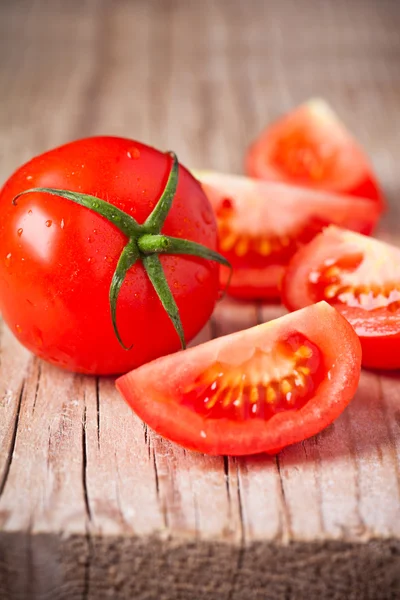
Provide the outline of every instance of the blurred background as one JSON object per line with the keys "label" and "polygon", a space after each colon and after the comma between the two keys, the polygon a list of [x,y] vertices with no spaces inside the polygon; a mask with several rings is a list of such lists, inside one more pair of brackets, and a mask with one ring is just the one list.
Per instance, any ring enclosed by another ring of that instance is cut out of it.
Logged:
{"label": "blurred background", "polygon": [[163,149],[173,149],[186,166],[206,167],[241,173],[244,149],[270,120],[312,96],[324,96],[366,148],[391,199],[399,192],[400,179],[397,175],[400,154],[400,1],[393,0],[0,0],[0,177],[2,181],[19,165],[37,153],[76,138],[97,134],[112,134],[135,138]]}

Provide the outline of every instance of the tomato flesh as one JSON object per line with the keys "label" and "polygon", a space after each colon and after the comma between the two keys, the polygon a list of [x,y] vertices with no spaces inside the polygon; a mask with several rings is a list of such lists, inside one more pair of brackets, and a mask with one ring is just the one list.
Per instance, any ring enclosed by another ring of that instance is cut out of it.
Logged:
{"label": "tomato flesh", "polygon": [[335,306],[352,325],[360,338],[363,350],[363,364],[370,367],[385,368],[400,368],[400,249],[370,238],[331,226],[295,255],[290,264],[283,283],[283,299],[285,304],[293,310],[324,299]]}
{"label": "tomato flesh", "polygon": [[269,354],[257,348],[252,356],[241,364],[235,365],[218,361],[197,376],[194,382],[183,391],[181,403],[204,417],[214,419],[225,418],[242,422],[249,419],[262,419],[266,421],[278,413],[302,408],[312,396],[323,377],[322,355],[318,348],[303,336],[299,334],[292,334],[285,340],[278,341],[274,349],[275,355],[281,359],[276,361],[283,371],[271,377],[269,373],[271,358]]}
{"label": "tomato flesh", "polygon": [[211,341],[177,355],[163,357],[128,374],[117,380],[117,387],[135,412],[155,431],[187,448],[211,454],[225,454],[240,455],[261,452],[274,453],[285,446],[302,440],[319,432],[340,414],[355,393],[360,373],[360,345],[354,330],[336,310],[324,302],[265,324]]}
{"label": "tomato flesh", "polygon": [[[300,245],[308,242],[330,222],[315,218],[304,224],[299,224],[298,228],[294,227],[291,231],[281,235],[261,232],[255,233],[237,231],[232,223],[235,216],[235,210],[234,201],[227,198],[223,202],[222,206],[218,206],[216,210],[217,221],[219,226],[219,246],[221,251],[236,268],[263,268],[269,265],[279,264],[285,265]],[[229,201],[230,208],[226,208]]]}
{"label": "tomato flesh", "polygon": [[319,99],[312,99],[278,120],[265,130],[249,149],[246,158],[246,170],[249,175],[267,180],[284,181],[298,185],[372,199],[376,201],[383,210],[384,200],[368,159],[363,150],[346,129],[326,102]]}
{"label": "tomato flesh", "polygon": [[[38,356],[63,368],[93,374],[110,374],[124,372],[159,356],[180,349],[180,341],[141,263],[137,262],[129,270],[122,286],[117,304],[117,325],[123,341],[131,350],[125,351],[118,342],[112,326],[109,299],[109,288],[119,257],[128,239],[112,223],[90,210],[62,198],[36,193],[22,196],[15,207],[11,202],[17,194],[34,187],[52,187],[90,194],[107,201],[143,223],[156,204],[165,187],[171,167],[171,156],[132,140],[109,137],[95,137],[70,143],[40,155],[18,169],[6,183],[0,193],[0,308],[4,319],[19,341]],[[219,268],[216,263],[188,256],[165,255],[160,257],[167,281],[180,311],[187,342],[202,328],[213,310],[219,291]],[[162,231],[167,235],[189,239],[215,250],[217,245],[217,229],[212,209],[199,184],[184,167],[180,166],[177,192]]]}
{"label": "tomato flesh", "polygon": [[[232,264],[233,274],[228,292],[233,296],[245,298],[261,298],[278,297],[280,284],[286,265],[300,246],[308,242],[328,224],[336,223],[364,233],[370,233],[379,215],[379,209],[375,203],[371,201],[299,188],[283,184],[263,182],[254,179],[211,172],[194,172],[200,181],[216,213],[219,233],[219,250]],[[221,269],[221,286],[225,287],[229,274],[227,269]]]}

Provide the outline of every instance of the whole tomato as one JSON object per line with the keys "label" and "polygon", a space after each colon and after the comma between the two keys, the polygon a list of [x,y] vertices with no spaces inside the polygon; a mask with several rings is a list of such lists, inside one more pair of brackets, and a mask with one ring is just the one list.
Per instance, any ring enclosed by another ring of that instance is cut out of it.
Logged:
{"label": "whole tomato", "polygon": [[[132,140],[110,137],[94,137],[73,142],[40,155],[17,170],[5,184],[0,193],[0,307],[4,320],[21,343],[41,358],[70,370],[91,374],[112,374],[124,372],[179,348],[183,339],[189,340],[203,327],[213,310],[218,294],[219,267],[216,254],[217,234],[213,211],[200,185],[174,157]],[[33,188],[52,188],[52,192],[26,192]],[[59,189],[75,193],[61,197]]]}

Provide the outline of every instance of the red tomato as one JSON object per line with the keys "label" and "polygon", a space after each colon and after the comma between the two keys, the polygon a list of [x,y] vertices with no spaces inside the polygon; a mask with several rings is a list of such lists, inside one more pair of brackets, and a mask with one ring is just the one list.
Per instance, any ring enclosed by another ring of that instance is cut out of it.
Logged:
{"label": "red tomato", "polygon": [[[74,371],[102,374],[121,373],[180,347],[179,339],[140,261],[131,267],[122,286],[117,305],[117,323],[122,339],[133,346],[130,351],[124,350],[117,341],[110,317],[109,288],[120,254],[127,240],[126,236],[105,218],[88,209],[62,198],[41,193],[31,193],[20,197],[16,206],[12,204],[13,198],[22,191],[36,187],[60,188],[93,195],[105,200],[143,223],[162,194],[171,170],[171,156],[132,140],[108,137],[96,137],[73,142],[39,156],[17,170],[6,183],[0,194],[0,308],[8,325],[21,343],[45,360]],[[218,265],[195,257],[165,255],[160,258],[168,282],[179,309],[186,340],[191,339],[203,326],[212,312],[218,293]],[[163,230],[164,234],[188,239],[215,249],[217,242],[216,224],[212,209],[199,184],[184,167],[180,167],[178,188]]]}
{"label": "red tomato", "polygon": [[338,417],[352,398],[356,390],[360,373],[361,351],[359,341],[352,328],[340,314],[326,303],[322,303],[258,326],[211,341],[181,353],[161,358],[130,373],[117,380],[117,387],[133,410],[152,428],[163,436],[188,448],[210,454],[243,455],[264,452],[275,453],[285,446],[298,442],[318,433]]}
{"label": "red tomato", "polygon": [[[279,287],[286,265],[300,245],[309,241],[328,224],[333,223],[364,233],[370,233],[378,218],[379,210],[377,203],[367,200],[320,192],[273,182],[263,182],[259,180],[238,176],[226,175],[213,172],[194,172],[199,178],[216,212],[219,231],[219,250],[229,260],[233,267],[233,275],[228,293],[234,296],[244,298],[266,298],[279,296]],[[225,286],[229,273],[224,267],[221,271],[221,285]]]}
{"label": "red tomato", "polygon": [[388,369],[400,368],[400,249],[380,241],[331,226],[296,254],[290,263],[283,282],[282,296],[285,304],[291,311],[324,299],[334,305],[352,325],[360,338],[363,352],[362,362],[364,366]]}
{"label": "red tomato", "polygon": [[246,170],[249,175],[267,180],[284,181],[301,186],[368,198],[376,200],[383,210],[384,201],[370,163],[365,153],[325,101],[318,99],[313,99],[302,105],[268,127],[251,146],[246,157]]}

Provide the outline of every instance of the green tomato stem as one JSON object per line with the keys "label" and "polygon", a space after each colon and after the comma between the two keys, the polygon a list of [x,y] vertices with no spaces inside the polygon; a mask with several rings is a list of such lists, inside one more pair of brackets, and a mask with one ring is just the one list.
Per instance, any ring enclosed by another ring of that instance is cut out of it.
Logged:
{"label": "green tomato stem", "polygon": [[225,257],[203,245],[189,240],[167,236],[161,234],[157,235],[150,235],[146,234],[138,239],[138,246],[141,252],[145,254],[157,253],[176,254],[182,254],[195,256],[209,260],[215,261],[230,268],[230,263]]}
{"label": "green tomato stem", "polygon": [[180,338],[182,348],[185,349],[186,345],[182,323],[180,317],[180,313],[165,276],[159,257],[155,253],[142,258],[143,265],[156,292],[163,306],[171,320]]}
{"label": "green tomato stem", "polygon": [[129,237],[141,235],[142,228],[133,217],[111,204],[97,197],[85,194],[60,189],[50,188],[34,188],[22,192],[13,198],[13,204],[16,205],[18,198],[29,193],[45,193],[64,198],[85,207],[102,216],[117,227],[120,231]]}
{"label": "green tomato stem", "polygon": [[172,166],[166,186],[162,195],[152,212],[146,220],[143,226],[145,231],[155,234],[160,232],[172,205],[178,184],[179,166],[177,156],[172,152],[170,153],[172,160]]}
{"label": "green tomato stem", "polygon": [[125,279],[127,271],[133,266],[139,257],[139,252],[135,238],[131,238],[124,248],[121,254],[115,271],[112,280],[109,292],[109,296],[111,315],[113,328],[120,345],[126,350],[130,350],[133,346],[126,346],[121,339],[117,326],[116,315],[117,300],[122,285]]}

